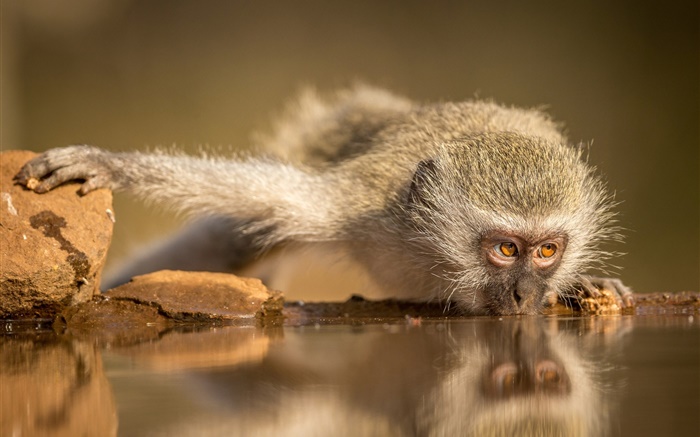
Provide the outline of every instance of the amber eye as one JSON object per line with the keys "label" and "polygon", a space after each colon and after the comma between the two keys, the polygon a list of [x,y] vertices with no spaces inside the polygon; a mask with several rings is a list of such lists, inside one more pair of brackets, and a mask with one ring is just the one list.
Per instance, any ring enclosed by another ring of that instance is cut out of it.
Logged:
{"label": "amber eye", "polygon": [[550,258],[556,253],[557,247],[555,244],[549,243],[547,243],[542,245],[539,249],[539,253],[540,257],[545,258]]}
{"label": "amber eye", "polygon": [[494,248],[498,254],[508,257],[512,257],[516,256],[518,252],[517,247],[514,243],[510,242],[504,242],[496,245],[495,244]]}

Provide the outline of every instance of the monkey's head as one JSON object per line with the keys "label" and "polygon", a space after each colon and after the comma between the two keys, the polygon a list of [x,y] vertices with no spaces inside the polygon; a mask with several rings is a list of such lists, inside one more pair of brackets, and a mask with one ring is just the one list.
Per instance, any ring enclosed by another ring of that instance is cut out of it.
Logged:
{"label": "monkey's head", "polygon": [[548,301],[575,282],[586,268],[604,258],[606,254],[598,249],[598,242],[616,236],[615,229],[609,226],[613,215],[610,210],[611,200],[602,183],[582,159],[580,150],[540,138],[513,133],[487,133],[472,136],[442,145],[438,155],[422,161],[418,164],[407,191],[405,212],[415,234],[408,239],[431,253],[421,268],[430,269],[435,276],[442,278],[443,297],[455,302],[466,311],[498,315],[539,313]]}

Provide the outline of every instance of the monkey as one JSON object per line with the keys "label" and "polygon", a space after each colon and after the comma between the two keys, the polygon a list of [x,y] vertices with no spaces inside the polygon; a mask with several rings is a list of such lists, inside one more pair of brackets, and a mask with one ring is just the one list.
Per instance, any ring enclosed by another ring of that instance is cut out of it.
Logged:
{"label": "monkey", "polygon": [[461,102],[418,103],[380,88],[360,84],[325,97],[310,89],[288,106],[272,133],[257,140],[267,153],[196,157],[177,152],[109,152],[86,144],[52,149],[27,162],[14,180],[40,194],[71,180],[83,181],[77,193],[83,195],[100,188],[129,192],[138,198],[203,218],[169,249],[196,246],[195,253],[206,253],[210,245],[220,263],[212,269],[239,269],[266,251],[291,244],[322,245],[347,252],[391,298],[438,301],[465,314],[506,315],[536,315],[558,298],[571,301],[583,297],[600,297],[603,289],[612,291],[620,308],[633,306],[633,292],[618,279],[587,275],[588,268],[604,266],[611,254],[601,248],[601,242],[620,240],[614,212],[615,200],[594,167],[587,163],[582,146],[570,144],[560,124],[539,109],[521,109],[478,98]]}

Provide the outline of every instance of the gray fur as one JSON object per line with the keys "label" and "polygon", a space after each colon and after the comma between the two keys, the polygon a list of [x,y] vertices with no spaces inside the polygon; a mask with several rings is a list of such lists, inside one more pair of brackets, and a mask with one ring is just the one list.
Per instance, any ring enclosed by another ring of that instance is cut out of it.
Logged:
{"label": "gray fur", "polygon": [[[324,99],[309,91],[288,108],[272,135],[259,138],[259,146],[268,149],[267,157],[193,157],[173,154],[112,153],[84,145],[52,150],[28,163],[16,178],[21,183],[46,178],[35,190],[42,193],[70,179],[84,179],[83,194],[100,187],[129,191],[143,199],[197,216],[228,217],[232,224],[231,248],[242,254],[229,264],[236,269],[261,250],[289,243],[335,243],[351,254],[391,296],[452,301],[466,312],[499,314],[538,313],[554,293],[569,293],[574,285],[582,283],[582,272],[607,256],[597,248],[601,241],[617,238],[612,225],[611,200],[599,178],[581,157],[581,150],[568,144],[559,126],[540,110],[509,108],[486,100],[457,103],[417,104],[382,90],[361,86]],[[533,273],[524,263],[518,274],[496,271],[485,260],[481,249],[485,236],[497,231],[536,241],[556,234],[566,241],[565,253],[556,267],[545,274]],[[525,289],[537,289],[532,300],[513,302],[513,295]],[[621,304],[629,303],[629,290],[620,284],[617,290]],[[583,289],[588,296],[598,293],[593,283]]]}

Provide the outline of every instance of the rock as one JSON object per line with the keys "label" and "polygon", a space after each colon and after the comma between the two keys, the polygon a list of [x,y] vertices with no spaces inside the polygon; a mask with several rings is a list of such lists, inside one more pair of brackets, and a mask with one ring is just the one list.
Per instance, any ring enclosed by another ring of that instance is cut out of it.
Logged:
{"label": "rock", "polygon": [[45,194],[38,194],[13,183],[13,178],[24,163],[37,154],[25,151],[8,151],[0,153],[0,319],[51,318],[67,306],[88,301],[99,292],[100,277],[110,242],[113,228],[112,195],[108,190],[100,190],[82,197],[77,194],[78,184],[67,184]]}
{"label": "rock", "polygon": [[56,319],[53,325],[55,331],[67,334],[74,338],[85,338],[93,340],[98,344],[111,347],[158,340],[162,333],[173,326],[173,322],[159,312],[157,307],[137,303],[130,300],[120,300],[96,297],[91,301],[79,304],[65,309]]}
{"label": "rock", "polygon": [[104,294],[111,299],[129,299],[139,303],[156,306],[162,314],[174,320],[181,321],[237,320],[268,316],[281,316],[283,301],[281,293],[268,290],[259,279],[238,277],[232,274],[205,272],[192,272],[164,270],[148,274],[134,277],[131,282],[108,291]]}

